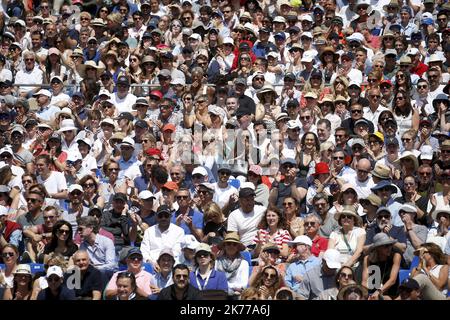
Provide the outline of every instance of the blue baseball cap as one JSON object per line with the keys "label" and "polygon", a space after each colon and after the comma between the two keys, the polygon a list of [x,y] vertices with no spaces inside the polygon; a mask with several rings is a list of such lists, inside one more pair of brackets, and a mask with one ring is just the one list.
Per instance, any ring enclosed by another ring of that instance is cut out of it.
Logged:
{"label": "blue baseball cap", "polygon": [[284,32],[279,32],[275,34],[274,37],[278,37],[284,39],[282,40],[286,40],[286,36]]}

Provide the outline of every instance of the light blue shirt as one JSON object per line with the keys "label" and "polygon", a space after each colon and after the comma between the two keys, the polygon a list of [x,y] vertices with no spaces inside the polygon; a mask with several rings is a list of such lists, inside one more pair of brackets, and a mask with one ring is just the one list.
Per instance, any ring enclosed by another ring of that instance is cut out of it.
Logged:
{"label": "light blue shirt", "polygon": [[386,205],[386,206],[389,210],[391,213],[392,220],[392,224],[399,227],[403,227],[405,225],[404,224],[401,219],[399,213],[400,208],[403,205],[396,201],[391,198],[392,199],[389,199]]}
{"label": "light blue shirt", "polygon": [[91,246],[87,241],[83,241],[80,246],[80,250],[85,250],[88,252],[91,263],[93,266],[100,270],[114,270],[117,266],[115,250],[114,244],[112,240],[97,233],[94,245]]}
{"label": "light blue shirt", "polygon": [[316,266],[321,264],[321,259],[320,259],[312,255],[308,259],[296,261],[290,264],[286,272],[285,279],[286,284],[293,290],[296,291],[298,290],[301,282],[297,282],[293,277],[298,276],[304,277],[305,273],[310,270]]}
{"label": "light blue shirt", "polygon": [[57,111],[58,113],[61,109],[58,107],[51,105],[48,106],[44,108],[43,108],[36,113],[37,117],[41,120],[46,121],[48,122],[53,120]]}

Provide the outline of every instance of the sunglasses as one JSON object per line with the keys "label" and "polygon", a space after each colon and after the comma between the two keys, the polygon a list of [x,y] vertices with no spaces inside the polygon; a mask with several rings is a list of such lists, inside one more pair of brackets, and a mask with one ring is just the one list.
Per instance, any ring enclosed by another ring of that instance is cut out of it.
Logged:
{"label": "sunglasses", "polygon": [[376,218],[380,220],[384,219],[388,220],[392,217],[389,215],[380,215]]}
{"label": "sunglasses", "polygon": [[315,226],[316,223],[314,222],[306,222],[304,223],[305,227],[311,226]]}
{"label": "sunglasses", "polygon": [[353,278],[353,274],[346,273],[342,273],[338,276],[341,278],[349,279]]}
{"label": "sunglasses", "polygon": [[112,171],[120,171],[120,169],[118,168],[110,168],[107,170]]}
{"label": "sunglasses", "polygon": [[5,258],[12,257],[16,254],[13,252],[4,252],[3,254],[2,252],[2,257]]}
{"label": "sunglasses", "polygon": [[336,156],[332,158],[335,160],[344,160],[344,157],[340,157]]}
{"label": "sunglasses", "polygon": [[357,109],[355,110],[351,110],[351,113],[362,113],[362,110]]}
{"label": "sunglasses", "polygon": [[180,200],[184,200],[189,199],[189,196],[177,196],[177,199]]}
{"label": "sunglasses", "polygon": [[45,216],[43,217],[45,221],[46,220],[50,220],[55,218],[57,216],[52,215],[54,216]]}
{"label": "sunglasses", "polygon": [[41,200],[40,199],[32,198],[27,198],[26,201],[29,202],[34,203],[41,202]]}
{"label": "sunglasses", "polygon": [[271,273],[265,272],[263,273],[264,277],[269,278],[276,278],[277,274],[276,276],[276,273]]}
{"label": "sunglasses", "polygon": [[70,232],[70,230],[60,229],[58,231],[59,234],[69,234]]}
{"label": "sunglasses", "polygon": [[345,214],[341,215],[342,220],[343,219],[347,219],[352,220],[353,219],[353,215],[350,215]]}

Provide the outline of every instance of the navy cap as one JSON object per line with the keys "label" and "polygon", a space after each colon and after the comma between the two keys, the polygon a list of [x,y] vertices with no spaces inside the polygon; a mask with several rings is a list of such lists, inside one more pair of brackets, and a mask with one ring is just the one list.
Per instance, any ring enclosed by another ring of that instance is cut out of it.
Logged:
{"label": "navy cap", "polygon": [[248,108],[239,107],[236,112],[236,117],[240,117],[246,115],[251,115],[252,113],[250,109]]}
{"label": "navy cap", "polygon": [[167,205],[162,205],[158,207],[157,211],[157,215],[159,215],[163,213],[173,214],[172,213],[172,212],[169,206]]}
{"label": "navy cap", "polygon": [[249,50],[250,48],[249,44],[246,42],[241,42],[239,45],[239,50],[241,50],[245,49]]}
{"label": "navy cap", "polygon": [[151,38],[152,37],[150,32],[145,32],[142,37],[143,38]]}
{"label": "navy cap", "polygon": [[72,97],[79,97],[84,98],[84,95],[80,92],[79,91],[74,93],[73,92]]}
{"label": "navy cap", "polygon": [[395,137],[386,137],[385,140],[385,144],[386,146],[391,145],[395,145],[399,146],[399,142],[397,138]]}
{"label": "navy cap", "polygon": [[269,33],[272,31],[268,28],[266,27],[262,27],[264,28],[261,28],[259,32],[262,33]]}
{"label": "navy cap", "polygon": [[290,33],[292,32],[299,33],[300,31],[299,27],[295,26],[293,26],[289,28],[288,31]]}
{"label": "navy cap", "polygon": [[[396,187],[389,181],[391,180],[383,180],[379,182],[378,182],[375,186],[371,188],[371,191],[375,192],[376,191],[382,189],[386,187],[389,187],[393,193],[397,191]],[[380,208],[379,208],[377,212],[380,211],[381,211],[382,207]]]}
{"label": "navy cap", "polygon": [[401,289],[418,290],[420,289],[420,285],[419,284],[415,279],[411,278],[406,278],[399,287],[399,289]]}
{"label": "navy cap", "polygon": [[279,32],[274,35],[275,39],[276,37],[281,38],[284,40],[286,40],[286,36],[284,32]]}
{"label": "navy cap", "polygon": [[369,126],[369,123],[366,119],[362,118],[362,119],[357,120],[354,125],[356,126],[362,124],[367,125],[365,126]]}
{"label": "navy cap", "polygon": [[117,81],[117,84],[123,84],[129,86],[130,84],[128,78],[125,76],[120,76]]}
{"label": "navy cap", "polygon": [[317,76],[322,78],[322,76],[323,76],[321,71],[318,69],[313,69],[313,70],[310,75],[310,77],[312,77],[316,76],[317,78]]}
{"label": "navy cap", "polygon": [[124,119],[126,119],[130,121],[133,121],[134,117],[133,116],[130,112],[124,112],[120,113],[120,114],[117,119],[119,120]]}
{"label": "navy cap", "polygon": [[114,194],[113,199],[113,201],[120,200],[126,202],[127,202],[127,196],[123,193],[119,193],[121,192]]}
{"label": "navy cap", "polygon": [[143,256],[141,250],[139,248],[135,247],[134,247],[130,249],[127,254],[127,258],[128,258],[133,255],[140,255],[141,257]]}
{"label": "navy cap", "polygon": [[142,120],[137,120],[139,121],[136,121],[134,125],[136,126],[134,127],[138,127],[146,129],[149,128],[149,127],[146,121]]}
{"label": "navy cap", "polygon": [[168,58],[167,59],[173,60],[174,58],[173,54],[169,51],[167,51],[162,53],[161,52],[160,57]]}
{"label": "navy cap", "polygon": [[183,47],[182,52],[182,54],[190,54],[194,52],[192,48],[193,47],[187,46],[185,47]]}
{"label": "navy cap", "polygon": [[351,60],[354,60],[354,54],[352,52],[348,51],[349,52],[344,52],[341,56],[341,60],[343,57],[347,57]]}
{"label": "navy cap", "polygon": [[295,81],[296,77],[294,73],[290,72],[289,72],[285,74],[284,79],[291,79]]}

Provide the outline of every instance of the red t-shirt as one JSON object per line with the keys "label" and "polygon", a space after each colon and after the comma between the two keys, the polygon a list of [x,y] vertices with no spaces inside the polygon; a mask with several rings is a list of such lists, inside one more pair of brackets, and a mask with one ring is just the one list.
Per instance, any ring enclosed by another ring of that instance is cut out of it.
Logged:
{"label": "red t-shirt", "polygon": [[328,246],[328,239],[318,236],[317,235],[313,241],[312,239],[313,244],[311,249],[311,253],[315,256],[318,257],[321,251],[326,251]]}

